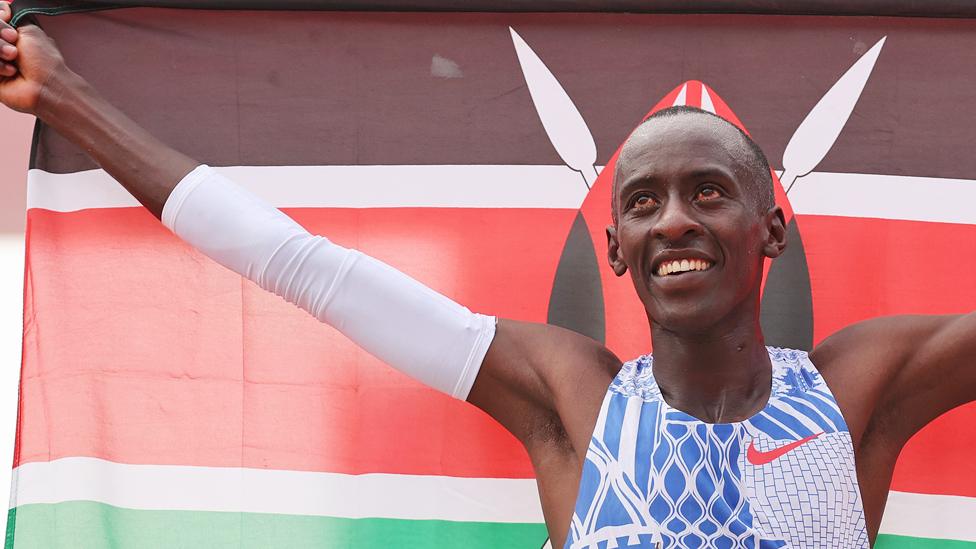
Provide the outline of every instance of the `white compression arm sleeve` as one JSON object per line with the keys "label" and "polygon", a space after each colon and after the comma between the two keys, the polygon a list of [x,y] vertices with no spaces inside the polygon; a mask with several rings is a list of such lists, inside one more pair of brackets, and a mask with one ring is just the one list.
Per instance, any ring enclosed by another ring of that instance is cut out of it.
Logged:
{"label": "white compression arm sleeve", "polygon": [[162,221],[166,227],[210,258],[307,311],[320,320],[335,327],[366,351],[419,381],[459,399],[466,399],[495,332],[495,318],[476,314],[391,267],[360,252],[337,246],[324,237],[312,235],[290,218],[203,164],[192,171],[176,186],[163,208]]}

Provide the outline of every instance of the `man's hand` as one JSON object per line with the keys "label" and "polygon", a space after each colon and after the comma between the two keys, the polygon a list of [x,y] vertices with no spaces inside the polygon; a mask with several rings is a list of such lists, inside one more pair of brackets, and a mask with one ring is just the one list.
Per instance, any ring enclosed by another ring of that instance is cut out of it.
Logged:
{"label": "man's hand", "polygon": [[86,152],[102,167],[155,215],[160,216],[166,200],[175,185],[199,163],[162,143],[101,97],[89,83],[69,69],[53,40],[36,25],[26,25],[16,30],[8,24],[13,15],[8,2],[0,0],[0,102],[15,110],[37,116],[45,125],[56,131]]}
{"label": "man's hand", "polygon": [[9,25],[13,13],[8,2],[0,1],[0,103],[20,112],[36,115],[44,94],[50,91],[48,85],[55,76],[69,73],[62,56],[53,41],[36,25],[27,25],[18,30]]}

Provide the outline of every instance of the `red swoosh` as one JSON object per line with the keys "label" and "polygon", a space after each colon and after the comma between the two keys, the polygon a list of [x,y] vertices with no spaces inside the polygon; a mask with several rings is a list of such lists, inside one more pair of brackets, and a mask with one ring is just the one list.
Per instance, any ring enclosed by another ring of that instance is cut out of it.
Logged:
{"label": "red swoosh", "polygon": [[759,466],[769,463],[796,448],[818,437],[824,433],[820,432],[772,450],[765,452],[760,451],[754,446],[755,439],[752,440],[747,451],[747,459],[751,464]]}

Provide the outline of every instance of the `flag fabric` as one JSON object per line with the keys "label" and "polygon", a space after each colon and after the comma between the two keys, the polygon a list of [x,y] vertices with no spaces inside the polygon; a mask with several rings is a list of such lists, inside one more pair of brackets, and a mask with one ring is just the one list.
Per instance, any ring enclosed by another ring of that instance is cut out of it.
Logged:
{"label": "flag fabric", "polygon": [[[790,216],[791,254],[770,266],[762,304],[769,343],[808,347],[851,322],[881,315],[963,313],[975,309],[976,159],[968,151],[974,131],[962,112],[974,99],[968,75],[976,28],[970,19],[844,18],[695,15],[214,11],[131,7],[83,14],[64,6],[39,21],[63,50],[69,65],[152,133],[265,197],[313,232],[378,257],[480,313],[567,325],[602,340],[624,360],[651,350],[645,319],[628,280],[608,276],[603,228],[609,220],[609,165],[621,142],[648,112],[678,103],[710,108],[751,132],[779,172],[785,146],[804,117],[840,76],[882,36],[888,39],[852,115],[816,169],[776,195]],[[215,264],[179,241],[78,149],[42,124],[36,134],[29,176],[23,367],[6,548],[223,547],[541,547],[547,538],[530,462],[517,441],[479,410],[421,386],[358,350],[336,331]],[[968,404],[940,417],[908,443],[897,465],[877,547],[976,547],[976,459],[976,407]],[[569,167],[540,119],[520,66],[510,26],[545,64],[583,117],[596,144],[595,181]]]}

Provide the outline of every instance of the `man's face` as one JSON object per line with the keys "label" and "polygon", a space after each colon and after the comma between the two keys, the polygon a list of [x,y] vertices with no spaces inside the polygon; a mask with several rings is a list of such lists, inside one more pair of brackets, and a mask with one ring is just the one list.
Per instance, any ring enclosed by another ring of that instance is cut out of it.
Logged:
{"label": "man's face", "polygon": [[619,277],[629,270],[636,289],[650,320],[665,329],[684,334],[704,333],[743,307],[756,307],[764,257],[778,256],[785,246],[782,212],[777,208],[761,213],[747,178],[752,177],[747,162],[751,153],[737,131],[723,122],[707,116],[689,114],[655,120],[639,128],[623,148],[617,162],[615,200],[616,224],[608,229],[610,263]]}

